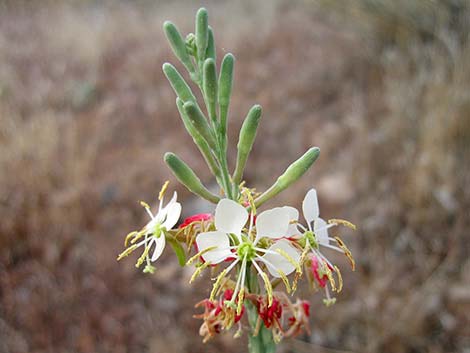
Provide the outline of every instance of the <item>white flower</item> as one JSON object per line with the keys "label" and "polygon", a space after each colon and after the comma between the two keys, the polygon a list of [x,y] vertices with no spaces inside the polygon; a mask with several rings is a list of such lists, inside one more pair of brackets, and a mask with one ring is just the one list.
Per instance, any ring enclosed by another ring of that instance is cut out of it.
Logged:
{"label": "white flower", "polygon": [[[177,201],[177,194],[175,191],[172,198],[164,208],[163,205],[163,197],[168,183],[163,186],[159,196],[160,201],[158,209],[154,216],[151,211],[150,208],[146,203],[142,202],[141,203],[150,217],[150,221],[138,232],[131,232],[126,238],[125,245],[127,245],[129,238],[131,246],[119,255],[118,260],[122,259],[138,248],[143,246],[144,250],[141,256],[136,263],[136,267],[140,267],[145,260],[146,266],[143,271],[153,273],[154,268],[150,263],[157,260],[162,254],[166,244],[165,233],[173,228],[177,223],[181,213],[182,208],[181,204]],[[145,238],[139,242],[136,241],[143,237]],[[153,247],[152,256],[149,255]]]}
{"label": "white flower", "polygon": [[[202,257],[207,263],[216,264],[230,258],[235,260],[220,274],[212,292],[215,293],[219,280],[227,275],[237,264],[242,263],[231,302],[234,302],[238,293],[243,297],[247,264],[251,263],[262,277],[269,295],[270,285],[266,273],[261,269],[264,264],[272,276],[285,279],[287,275],[299,267],[300,253],[286,240],[280,238],[285,237],[289,229],[291,207],[280,207],[262,212],[256,219],[256,235],[254,237],[253,214],[250,218],[247,210],[239,204],[229,199],[222,199],[217,205],[215,213],[215,223],[216,231],[201,233],[196,237],[196,243]],[[277,239],[268,249],[257,246],[262,238]],[[250,224],[247,232],[242,232],[249,218]]]}
{"label": "white flower", "polygon": [[[346,221],[337,219],[331,220],[327,223],[320,215],[318,200],[316,190],[313,188],[307,192],[302,204],[303,215],[307,223],[307,228],[300,224],[297,225],[301,231],[301,235],[305,244],[304,251],[302,255],[303,260],[308,250],[314,255],[309,257],[314,261],[321,260],[317,264],[316,268],[319,268],[318,264],[322,264],[322,273],[327,276],[333,290],[341,291],[342,283],[341,275],[337,266],[333,265],[320,251],[320,246],[334,250],[344,254],[350,259],[352,268],[354,269],[354,261],[349,251],[339,237],[330,237],[328,233],[329,228],[342,224],[355,229],[354,225]],[[327,287],[323,286],[326,291],[327,298],[325,303],[333,303],[335,299],[330,297]],[[332,271],[336,272],[340,286],[336,287],[334,279],[332,275]]]}

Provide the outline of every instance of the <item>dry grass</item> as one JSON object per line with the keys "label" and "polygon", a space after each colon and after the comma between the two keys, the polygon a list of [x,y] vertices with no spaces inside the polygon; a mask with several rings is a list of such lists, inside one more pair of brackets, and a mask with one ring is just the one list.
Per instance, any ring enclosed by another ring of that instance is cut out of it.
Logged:
{"label": "dry grass", "polygon": [[[441,352],[464,352],[469,345],[470,277],[469,247],[470,169],[470,59],[468,9],[465,2],[394,1],[341,1],[251,3],[212,3],[208,4],[221,54],[229,47],[237,57],[235,92],[230,129],[232,141],[247,109],[256,102],[264,106],[262,129],[245,178],[252,184],[264,189],[289,162],[312,144],[322,147],[322,155],[310,175],[278,201],[298,205],[305,190],[313,184],[318,187],[325,217],[347,217],[360,226],[358,234],[344,236],[358,258],[358,272],[349,274],[343,261],[346,287],[335,307],[326,310],[314,296],[313,335],[301,342],[283,344],[282,351]],[[156,276],[148,278],[135,271],[130,261],[119,265],[114,262],[124,234],[140,225],[144,218],[136,200],[152,200],[161,183],[170,176],[160,159],[164,151],[173,150],[192,163],[204,181],[210,182],[199,157],[185,137],[174,106],[174,97],[160,70],[162,62],[173,59],[160,31],[162,20],[170,17],[188,32],[196,4],[176,4],[71,2],[63,5],[49,0],[38,6],[27,2],[1,3],[0,22],[0,352],[209,352],[214,351],[243,352],[243,345],[226,336],[204,346],[196,335],[198,323],[191,318],[193,303],[207,294],[206,288],[187,286],[187,273],[178,269],[170,256],[164,258]],[[199,205],[186,191],[179,189],[190,213]]]}

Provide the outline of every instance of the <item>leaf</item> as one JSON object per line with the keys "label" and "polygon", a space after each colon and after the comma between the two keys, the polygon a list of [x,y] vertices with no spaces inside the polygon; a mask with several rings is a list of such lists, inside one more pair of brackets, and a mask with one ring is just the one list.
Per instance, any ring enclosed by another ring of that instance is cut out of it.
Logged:
{"label": "leaf", "polygon": [[172,236],[169,233],[165,232],[165,235],[166,239],[173,249],[174,250],[179,262],[180,266],[185,266],[186,262],[186,256],[185,251],[180,243]]}

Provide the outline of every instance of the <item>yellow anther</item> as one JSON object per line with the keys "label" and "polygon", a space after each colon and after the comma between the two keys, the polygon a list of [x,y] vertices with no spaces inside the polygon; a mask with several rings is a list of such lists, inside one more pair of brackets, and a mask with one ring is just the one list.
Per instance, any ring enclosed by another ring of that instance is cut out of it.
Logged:
{"label": "yellow anther", "polygon": [[145,208],[148,209],[150,209],[150,207],[146,202],[142,201],[140,201],[140,205]]}
{"label": "yellow anther", "polygon": [[136,234],[134,238],[129,242],[132,244],[134,244],[146,234],[146,230],[145,229],[141,231]]}
{"label": "yellow anther", "polygon": [[264,282],[264,283],[268,298],[268,306],[269,308],[272,304],[273,300],[273,293],[272,286],[266,273],[262,272],[261,273],[262,278]]}
{"label": "yellow anther", "polygon": [[190,265],[191,264],[197,259],[204,254],[210,251],[217,249],[217,246],[211,246],[199,252],[189,259],[186,263],[186,265]]}
{"label": "yellow anther", "polygon": [[356,230],[356,226],[352,223],[346,220],[338,219],[331,219],[327,221],[329,222],[327,223],[332,224],[342,225],[354,230]]}
{"label": "yellow anther", "polygon": [[149,253],[150,249],[150,247],[148,246],[146,246],[142,254],[137,261],[136,265],[134,265],[138,268],[144,263]]}
{"label": "yellow anther", "polygon": [[330,283],[332,290],[332,291],[336,291],[336,285],[332,272],[328,266],[326,265],[324,265],[323,271],[326,275]]}
{"label": "yellow anther", "polygon": [[287,252],[282,249],[277,248],[275,251],[285,258],[290,263],[296,268],[296,272],[300,274],[302,271],[300,264],[293,259]]}
{"label": "yellow anther", "polygon": [[243,287],[242,287],[238,294],[238,299],[237,308],[236,313],[237,311],[237,315],[240,315],[242,311],[243,305],[244,296],[245,292],[245,288]]}
{"label": "yellow anther", "polygon": [[125,241],[124,244],[126,248],[128,244],[130,238],[138,234],[138,232],[137,231],[133,231],[126,235]]}
{"label": "yellow anther", "polygon": [[163,185],[159,193],[158,199],[161,200],[162,200],[167,190],[169,183],[168,179]]}
{"label": "yellow anther", "polygon": [[198,266],[193,274],[190,279],[189,283],[191,284],[202,272],[204,270],[211,264],[210,262],[206,262],[199,266]]}
{"label": "yellow anther", "polygon": [[217,278],[213,286],[212,291],[211,291],[209,300],[213,301],[215,298],[215,296],[220,285],[223,279],[226,275],[227,271],[225,268],[217,277]]}
{"label": "yellow anther", "polygon": [[334,237],[334,238],[337,242],[338,246],[343,250],[345,254],[348,258],[349,259],[352,270],[355,271],[355,262],[351,252],[346,246],[342,240],[338,237]]}
{"label": "yellow anther", "polygon": [[285,273],[281,270],[277,269],[278,274],[280,275],[283,282],[286,288],[287,293],[290,294],[292,290],[288,279]]}
{"label": "yellow anther", "polygon": [[118,261],[119,261],[123,258],[128,256],[130,254],[137,248],[137,244],[126,249],[120,254],[118,255],[117,260]]}
{"label": "yellow anther", "polygon": [[334,268],[338,278],[338,287],[337,292],[341,292],[341,291],[343,287],[343,281],[341,273],[338,267],[335,264]]}

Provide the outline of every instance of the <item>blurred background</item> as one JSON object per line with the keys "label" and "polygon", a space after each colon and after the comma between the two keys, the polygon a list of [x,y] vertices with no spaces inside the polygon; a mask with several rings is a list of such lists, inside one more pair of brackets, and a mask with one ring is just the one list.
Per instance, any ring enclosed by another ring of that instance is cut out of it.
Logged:
{"label": "blurred background", "polygon": [[[199,321],[192,318],[195,303],[208,295],[207,277],[189,287],[190,269],[180,269],[169,248],[152,277],[135,270],[133,258],[116,264],[116,256],[123,248],[124,235],[147,221],[138,200],[154,201],[162,182],[172,178],[161,158],[166,150],[176,152],[192,166],[208,186],[214,183],[182,125],[175,106],[175,97],[160,69],[165,60],[177,64],[160,29],[165,18],[173,20],[185,34],[193,30],[195,10],[202,5],[208,7],[220,58],[230,50],[237,58],[230,121],[230,162],[234,161],[239,127],[248,109],[257,102],[265,108],[260,130],[244,178],[260,190],[266,189],[288,164],[312,145],[321,147],[322,155],[305,178],[270,204],[299,206],[305,193],[312,185],[318,189],[323,218],[346,218],[358,225],[357,233],[345,232],[343,237],[357,260],[357,271],[352,274],[345,259],[333,257],[342,270],[346,285],[334,307],[326,308],[321,304],[322,294],[298,293],[312,302],[312,335],[283,342],[279,352],[470,352],[470,4],[467,0],[207,1],[0,1],[0,353],[93,352],[246,352],[246,337],[236,340],[226,333],[205,346],[198,335]],[[184,216],[208,207],[174,182],[171,186],[177,189],[184,204]]]}

